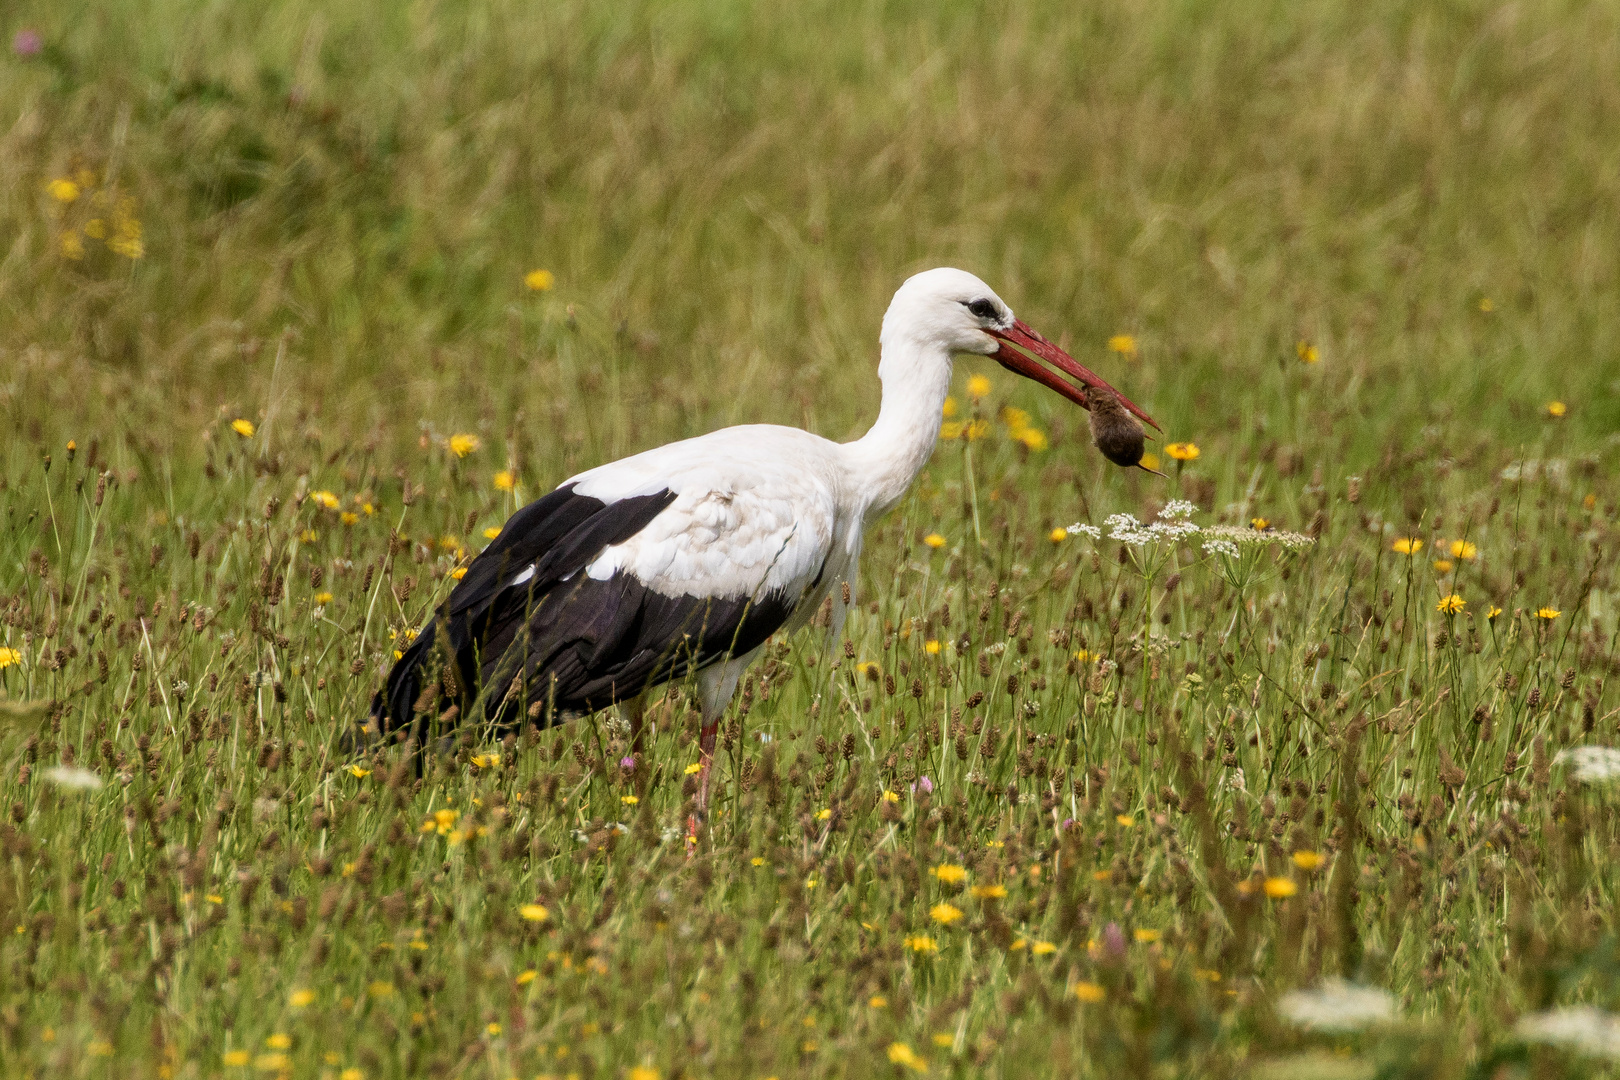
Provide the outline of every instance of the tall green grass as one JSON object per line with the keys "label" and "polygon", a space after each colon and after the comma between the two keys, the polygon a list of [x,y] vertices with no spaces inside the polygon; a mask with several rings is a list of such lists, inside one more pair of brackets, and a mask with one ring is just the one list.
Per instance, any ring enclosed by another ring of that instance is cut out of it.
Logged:
{"label": "tall green grass", "polygon": [[[1560,750],[1616,743],[1615,439],[1619,427],[1620,21],[1610,5],[1095,4],[195,5],[157,3],[8,9],[1,32],[38,28],[43,50],[0,61],[0,507],[0,723],[0,1059],[14,1075],[616,1077],[733,1075],[1592,1076],[1613,1064],[1514,1034],[1522,1018],[1575,1002],[1617,1008],[1613,788],[1576,782]],[[985,420],[983,438],[942,444],[911,497],[870,536],[847,649],[809,633],[772,644],[727,721],[717,810],[689,859],[684,838],[695,720],[683,687],[655,701],[653,742],[629,770],[625,732],[610,714],[499,745],[474,734],[420,778],[399,755],[343,749],[399,642],[453,586],[452,572],[518,504],[590,464],[728,423],[771,420],[846,439],[875,416],[877,323],[906,273],[962,265],[1201,451],[1162,480],[1106,465],[1071,406],[969,360],[960,364],[957,420]],[[1191,543],[1144,550],[1052,531],[1126,512],[1149,521],[1175,496],[1197,503],[1200,525],[1266,523],[1315,538],[1299,551],[1250,546],[1233,562]],[[1293,1024],[1284,996],[1337,976],[1391,993],[1390,1024],[1332,1035]],[[50,777],[60,765],[93,770],[103,786],[76,792]],[[1048,438],[1041,451],[1013,439],[1013,408]]]}

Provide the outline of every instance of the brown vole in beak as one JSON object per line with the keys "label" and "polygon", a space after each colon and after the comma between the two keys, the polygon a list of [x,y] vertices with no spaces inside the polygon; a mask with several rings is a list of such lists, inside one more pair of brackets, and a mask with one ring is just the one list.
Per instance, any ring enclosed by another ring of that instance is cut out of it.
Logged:
{"label": "brown vole in beak", "polygon": [[1121,403],[1116,393],[1107,388],[1087,386],[1085,392],[1089,413],[1089,423],[1094,444],[1109,461],[1125,467],[1140,466],[1145,446],[1145,435],[1142,426]]}

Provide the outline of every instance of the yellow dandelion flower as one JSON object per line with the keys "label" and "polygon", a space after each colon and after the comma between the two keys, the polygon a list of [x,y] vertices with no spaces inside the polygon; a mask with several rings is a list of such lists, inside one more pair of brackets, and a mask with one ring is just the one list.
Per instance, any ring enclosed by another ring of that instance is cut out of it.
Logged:
{"label": "yellow dandelion flower", "polygon": [[766,859],[761,856],[756,856],[751,859],[751,865],[757,868],[766,865]]}
{"label": "yellow dandelion flower", "polygon": [[371,775],[372,770],[364,768],[356,764],[352,764],[346,768],[350,775],[358,779],[362,779],[367,776]]}
{"label": "yellow dandelion flower", "polygon": [[1399,538],[1392,543],[1391,550],[1400,554],[1412,555],[1420,551],[1424,545],[1424,541],[1419,538]]}
{"label": "yellow dandelion flower", "polygon": [[1500,606],[1490,605],[1486,613],[1486,619],[1493,621],[1502,614],[1503,610]]}
{"label": "yellow dandelion flower", "polygon": [[947,542],[946,538],[942,535],[937,533],[929,533],[923,540],[924,544],[930,548],[937,550],[945,546]]}
{"label": "yellow dandelion flower", "polygon": [[1550,621],[1559,617],[1562,613],[1562,611],[1545,606],[1534,612],[1537,618]]}
{"label": "yellow dandelion flower", "polygon": [[1439,573],[1444,574],[1449,573],[1454,569],[1454,565],[1450,560],[1442,559],[1433,561],[1434,569]]}
{"label": "yellow dandelion flower", "polygon": [[296,989],[289,994],[289,1005],[294,1008],[303,1008],[313,1003],[316,998],[315,991],[308,989]]}
{"label": "yellow dandelion flower", "polygon": [[549,918],[549,910],[543,905],[536,903],[522,905],[519,911],[520,916],[526,921],[535,922],[543,922]]}
{"label": "yellow dandelion flower", "polygon": [[916,1054],[907,1043],[894,1042],[889,1045],[887,1052],[889,1062],[919,1072],[927,1072],[928,1068],[926,1061]]}
{"label": "yellow dandelion flower", "polygon": [[1546,406],[1546,411],[1549,416],[1553,418],[1561,418],[1566,416],[1568,409],[1567,404],[1561,401],[1556,400],[1549,402]]}
{"label": "yellow dandelion flower", "polygon": [[1134,336],[1129,334],[1115,334],[1108,339],[1107,346],[1109,350],[1123,355],[1130,358],[1135,358],[1138,354],[1138,343]]}
{"label": "yellow dandelion flower", "polygon": [[1450,543],[1449,548],[1452,557],[1464,560],[1474,560],[1477,556],[1477,546],[1473,543],[1463,540],[1455,540]]}
{"label": "yellow dandelion flower", "polygon": [[965,427],[963,433],[970,442],[983,438],[990,432],[990,421],[980,419],[969,422]]}
{"label": "yellow dandelion flower", "polygon": [[501,529],[500,527],[491,526],[484,529],[482,535],[487,539],[495,539],[500,535]]}
{"label": "yellow dandelion flower", "polygon": [[823,808],[815,813],[815,819],[818,821],[827,821],[832,815],[832,810],[829,808]]}
{"label": "yellow dandelion flower", "polygon": [[941,652],[942,648],[941,642],[935,639],[931,639],[924,642],[924,649],[927,654],[932,655],[937,655]]}
{"label": "yellow dandelion flower", "polygon": [[901,797],[898,793],[891,790],[885,790],[882,796],[883,801],[889,803],[897,803],[901,801]]}
{"label": "yellow dandelion flower", "polygon": [[933,938],[925,935],[911,935],[903,939],[904,946],[919,954],[929,954],[938,952],[938,944]]}
{"label": "yellow dandelion flower", "polygon": [[476,755],[472,757],[471,761],[474,766],[483,769],[493,768],[499,765],[501,761],[501,755],[497,753],[490,753],[488,754]]}
{"label": "yellow dandelion flower", "polygon": [[1015,434],[1029,427],[1031,416],[1027,411],[1010,406],[1005,406],[1000,411],[1000,417],[1009,430]]}
{"label": "yellow dandelion flower", "polygon": [[361,1069],[354,1067],[350,1067],[342,1070],[339,1075],[339,1080],[364,1080],[364,1075]]}
{"label": "yellow dandelion flower", "polygon": [[957,864],[940,864],[930,869],[929,873],[942,883],[954,885],[960,883],[966,879],[968,872],[964,866]]}
{"label": "yellow dandelion flower", "polygon": [[52,199],[65,204],[70,203],[78,199],[81,194],[81,187],[72,180],[65,178],[57,178],[49,182],[46,186],[46,191]]}
{"label": "yellow dandelion flower", "polygon": [[975,898],[982,899],[998,899],[1006,897],[1008,890],[1001,884],[976,885],[970,891]]}
{"label": "yellow dandelion flower", "polygon": [[1301,340],[1296,343],[1296,354],[1300,360],[1307,364],[1315,364],[1319,362],[1320,358],[1319,352],[1316,346],[1305,340]]}
{"label": "yellow dandelion flower", "polygon": [[351,527],[359,522],[359,515],[351,511],[344,511],[340,513],[340,520],[341,524],[347,527]]}
{"label": "yellow dandelion flower", "polygon": [[701,771],[701,764],[695,762],[686,766],[684,770],[684,775],[694,775]]}
{"label": "yellow dandelion flower", "polygon": [[888,1004],[886,997],[879,995],[873,995],[867,1002],[868,1006],[872,1008],[885,1008]]}
{"label": "yellow dandelion flower", "polygon": [[1087,1003],[1098,1003],[1104,1000],[1106,996],[1105,988],[1095,983],[1082,981],[1075,985],[1074,992],[1080,1001]]}
{"label": "yellow dandelion flower", "polygon": [[1058,527],[1050,530],[1047,537],[1050,542],[1054,544],[1062,543],[1069,535],[1066,529]]}
{"label": "yellow dandelion flower", "polygon": [[244,418],[237,418],[231,421],[230,427],[240,436],[246,438],[252,437],[255,433],[256,428],[252,421]]}
{"label": "yellow dandelion flower", "polygon": [[451,436],[448,441],[448,446],[451,452],[458,458],[464,458],[469,454],[477,450],[481,445],[481,440],[476,434],[468,433],[458,433]]}
{"label": "yellow dandelion flower", "polygon": [[1012,437],[1032,451],[1039,452],[1046,450],[1050,444],[1046,435],[1038,429],[1031,427],[1024,427],[1013,432]]}
{"label": "yellow dandelion flower", "polygon": [[1138,928],[1133,931],[1133,937],[1135,941],[1139,943],[1150,944],[1158,942],[1161,938],[1162,934],[1159,930],[1146,928]]}
{"label": "yellow dandelion flower", "polygon": [[1134,817],[1124,814],[1116,815],[1116,821],[1121,827],[1130,828],[1134,826],[1135,822]]}
{"label": "yellow dandelion flower", "polygon": [[283,1050],[291,1048],[292,1043],[291,1036],[285,1033],[275,1033],[267,1037],[266,1042],[266,1046],[271,1049]]}
{"label": "yellow dandelion flower", "polygon": [[633,794],[621,795],[621,803],[628,806],[633,806],[639,804],[639,797]]}
{"label": "yellow dandelion flower", "polygon": [[945,902],[941,902],[931,907],[929,913],[931,918],[940,924],[948,926],[962,918],[963,912],[955,906]]}
{"label": "yellow dandelion flower", "polygon": [[1251,528],[1257,531],[1265,531],[1271,527],[1270,520],[1263,517],[1256,517],[1251,519]]}
{"label": "yellow dandelion flower", "polygon": [[1054,953],[1058,947],[1054,943],[1046,941],[1036,941],[1031,945],[1031,950],[1034,955],[1048,955]]}
{"label": "yellow dandelion flower", "polygon": [[467,573],[467,567],[458,567],[449,571],[449,576],[453,579],[459,581],[463,579]]}
{"label": "yellow dandelion flower", "polygon": [[319,506],[330,510],[339,508],[341,501],[333,492],[326,490],[318,490],[310,493],[309,498]]}
{"label": "yellow dandelion flower", "polygon": [[1298,893],[1298,886],[1292,879],[1281,877],[1271,877],[1264,880],[1263,888],[1267,897],[1274,899],[1281,899],[1290,897]]}
{"label": "yellow dandelion flower", "polygon": [[510,491],[515,488],[515,474],[510,470],[500,470],[493,475],[493,485],[497,490]]}
{"label": "yellow dandelion flower", "polygon": [[1296,866],[1305,871],[1314,871],[1326,863],[1326,857],[1318,852],[1310,850],[1300,850],[1293,853],[1292,860]]}
{"label": "yellow dandelion flower", "polygon": [[944,441],[954,441],[961,437],[964,430],[964,424],[956,422],[948,422],[941,425],[939,438]]}
{"label": "yellow dandelion flower", "polygon": [[1189,442],[1178,442],[1169,444],[1165,448],[1165,453],[1171,458],[1178,461],[1191,461],[1196,459],[1201,455],[1201,451],[1196,444]]}
{"label": "yellow dandelion flower", "polygon": [[538,974],[536,969],[526,969],[518,974],[515,978],[515,983],[520,986],[526,985],[532,982],[536,979]]}
{"label": "yellow dandelion flower", "polygon": [[942,418],[949,419],[953,417],[957,414],[959,406],[955,398],[949,395],[945,400],[942,407]]}
{"label": "yellow dandelion flower", "polygon": [[551,271],[544,269],[535,269],[528,272],[524,278],[524,284],[529,290],[540,292],[548,291],[555,286],[555,276]]}
{"label": "yellow dandelion flower", "polygon": [[657,1069],[649,1066],[637,1066],[632,1068],[628,1071],[627,1080],[660,1080],[660,1075]]}
{"label": "yellow dandelion flower", "polygon": [[250,1063],[252,1056],[247,1050],[235,1050],[224,1053],[223,1062],[226,1066],[237,1067],[245,1066]]}
{"label": "yellow dandelion flower", "polygon": [[495,1022],[491,1022],[486,1025],[486,1033],[492,1036],[498,1036],[501,1031],[501,1026]]}
{"label": "yellow dandelion flower", "polygon": [[955,1036],[948,1033],[936,1033],[931,1037],[934,1045],[943,1048],[949,1048],[955,1043]]}
{"label": "yellow dandelion flower", "polygon": [[1207,969],[1199,968],[1194,970],[1194,976],[1200,980],[1215,983],[1221,981],[1221,975],[1219,971],[1212,969]]}
{"label": "yellow dandelion flower", "polygon": [[23,658],[22,654],[18,649],[7,647],[0,647],[0,670],[16,665],[20,665]]}
{"label": "yellow dandelion flower", "polygon": [[312,529],[305,529],[300,532],[299,537],[300,542],[305,543],[315,543],[319,538],[319,531]]}
{"label": "yellow dandelion flower", "polygon": [[975,374],[969,378],[966,389],[969,396],[976,400],[984,398],[990,394],[992,387],[990,379],[982,374]]}
{"label": "yellow dandelion flower", "polygon": [[1438,601],[1436,609],[1439,613],[1450,614],[1455,614],[1463,610],[1467,602],[1458,594],[1452,593],[1443,597]]}
{"label": "yellow dandelion flower", "polygon": [[329,604],[333,601],[334,597],[331,592],[324,591],[316,594],[313,599],[316,606],[323,606]]}

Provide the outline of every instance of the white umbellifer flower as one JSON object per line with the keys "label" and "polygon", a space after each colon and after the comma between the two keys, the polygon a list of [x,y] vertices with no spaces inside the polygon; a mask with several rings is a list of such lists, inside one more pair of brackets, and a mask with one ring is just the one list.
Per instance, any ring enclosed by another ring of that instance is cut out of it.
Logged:
{"label": "white umbellifer flower", "polygon": [[75,766],[55,766],[45,770],[43,777],[54,786],[67,790],[95,790],[102,787],[103,781],[95,772]]}
{"label": "white umbellifer flower", "polygon": [[[1110,539],[1137,547],[1162,542],[1179,542],[1197,535],[1203,539],[1203,551],[1236,558],[1243,546],[1276,545],[1292,551],[1315,543],[1313,538],[1303,534],[1273,529],[1258,529],[1226,525],[1202,527],[1189,520],[1197,508],[1186,500],[1172,500],[1160,512],[1155,522],[1145,525],[1128,512],[1111,515],[1104,522]],[[1101,529],[1077,522],[1065,530],[1072,535],[1085,535],[1094,540],[1100,539]]]}
{"label": "white umbellifer flower", "polygon": [[1349,1032],[1392,1021],[1396,1014],[1396,999],[1386,990],[1353,984],[1339,979],[1329,978],[1313,989],[1293,991],[1283,996],[1278,1003],[1278,1012],[1290,1022],[1310,1030],[1322,1032]]}
{"label": "white umbellifer flower", "polygon": [[1605,783],[1620,779],[1620,749],[1602,746],[1582,746],[1561,751],[1554,758],[1555,763],[1568,763],[1572,765],[1574,778],[1585,783]]}
{"label": "white umbellifer flower", "polygon": [[1094,526],[1082,523],[1076,523],[1067,527],[1065,531],[1071,535],[1084,535],[1093,540],[1097,540],[1101,538],[1101,530]]}
{"label": "white umbellifer flower", "polygon": [[1552,1009],[1522,1017],[1515,1027],[1515,1032],[1522,1040],[1561,1046],[1591,1055],[1620,1060],[1620,1016],[1591,1006],[1573,1006]]}

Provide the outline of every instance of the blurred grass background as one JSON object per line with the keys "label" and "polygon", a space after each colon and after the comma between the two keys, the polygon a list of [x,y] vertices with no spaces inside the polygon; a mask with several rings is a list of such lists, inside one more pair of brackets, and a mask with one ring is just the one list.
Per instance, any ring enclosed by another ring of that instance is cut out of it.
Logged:
{"label": "blurred grass background", "polygon": [[[0,338],[0,684],[11,698],[0,778],[0,925],[0,1056],[40,1075],[243,1076],[556,1076],[1030,1074],[1373,1077],[1593,1076],[1591,1061],[1512,1041],[1520,1015],[1575,1000],[1620,1007],[1613,798],[1567,781],[1557,750],[1615,739],[1613,530],[1620,409],[1620,10],[1611,4],[1049,3],[127,3],[10,5],[0,21]],[[995,389],[960,417],[1021,407],[1051,445],[944,444],[913,495],[868,542],[851,652],[890,666],[858,683],[809,634],[771,647],[744,740],[726,752],[726,820],[692,863],[679,851],[680,773],[693,754],[676,694],[640,771],[613,772],[623,741],[606,724],[574,724],[498,761],[468,745],[414,786],[403,763],[346,756],[337,739],[459,560],[524,497],[602,460],[729,423],[773,420],[848,439],[875,417],[877,324],[901,279],[935,264],[965,267],[1202,452],[1165,482],[1103,463],[1075,409],[974,359]],[[1229,523],[1261,516],[1319,541],[1241,588],[1196,554],[1154,582],[1050,529],[1127,510],[1147,517],[1178,492]],[[1305,1037],[1276,1019],[1279,994],[1335,972],[1392,990],[1404,1019],[1381,1034]],[[98,771],[100,793],[73,796],[42,775],[74,760]],[[960,863],[971,886],[1007,882],[1005,903],[920,871]],[[1166,637],[1135,653],[1131,635],[1155,618]],[[954,925],[929,913],[950,897],[972,913]],[[1299,884],[1294,898],[1254,892],[1273,875]],[[1452,589],[1468,602],[1454,619],[1434,607]],[[908,788],[930,768],[939,797]]]}

